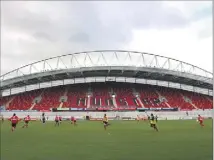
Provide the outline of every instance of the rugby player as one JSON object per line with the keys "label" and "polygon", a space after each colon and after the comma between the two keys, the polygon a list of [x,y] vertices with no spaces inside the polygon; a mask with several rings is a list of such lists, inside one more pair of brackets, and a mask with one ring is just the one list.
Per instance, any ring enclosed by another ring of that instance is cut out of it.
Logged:
{"label": "rugby player", "polygon": [[151,114],[150,119],[150,126],[156,130],[157,132],[158,130],[158,129],[156,125],[156,121],[154,116],[155,115]]}
{"label": "rugby player", "polygon": [[60,125],[62,121],[62,117],[60,116],[59,116],[59,121]]}
{"label": "rugby player", "polygon": [[198,121],[201,127],[204,127],[203,120],[204,122],[204,118],[202,116],[198,115]]}
{"label": "rugby player", "polygon": [[55,120],[55,126],[59,126],[60,123],[59,122],[60,119],[59,116],[56,115]]}
{"label": "rugby player", "polygon": [[77,122],[76,118],[72,116],[71,119],[71,124],[74,124],[74,126],[78,126],[77,125],[76,121]]}
{"label": "rugby player", "polygon": [[26,128],[24,127],[28,128],[28,124],[31,119],[29,115],[27,115],[24,119],[25,124],[24,125],[22,128]]}
{"label": "rugby player", "polygon": [[111,125],[108,123],[108,118],[106,114],[104,114],[103,121],[105,131],[107,128],[107,126]]}
{"label": "rugby player", "polygon": [[12,117],[8,119],[11,121],[12,131],[12,132],[15,131],[17,125],[19,121],[18,115],[17,117],[15,113],[14,113]]}
{"label": "rugby player", "polygon": [[45,114],[46,113],[42,113],[42,122],[44,125],[46,121]]}

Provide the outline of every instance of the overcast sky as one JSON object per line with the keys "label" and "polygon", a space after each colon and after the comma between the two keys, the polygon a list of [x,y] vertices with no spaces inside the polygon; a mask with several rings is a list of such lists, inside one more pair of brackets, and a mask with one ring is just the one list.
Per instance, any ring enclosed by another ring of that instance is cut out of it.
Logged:
{"label": "overcast sky", "polygon": [[1,70],[2,74],[27,64],[50,57],[69,53],[90,50],[113,49],[121,49],[148,52],[181,60],[196,65],[209,71],[212,71],[212,2],[195,1],[183,2],[160,2],[156,1],[152,2],[139,1],[135,2],[78,2],[68,2],[64,1],[60,2],[55,1],[45,2],[40,1],[34,2],[14,2],[1,1]]}

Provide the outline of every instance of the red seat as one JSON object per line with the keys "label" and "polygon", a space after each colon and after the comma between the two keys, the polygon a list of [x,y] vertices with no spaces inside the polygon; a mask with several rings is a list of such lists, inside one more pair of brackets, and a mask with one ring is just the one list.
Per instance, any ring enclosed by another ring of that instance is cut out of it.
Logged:
{"label": "red seat", "polygon": [[[7,109],[10,110],[28,110],[32,105],[33,100],[37,97],[41,95],[42,98],[40,103],[36,104],[33,109],[36,110],[49,110],[50,108],[59,107],[60,103],[60,97],[64,95],[67,88],[67,102],[63,102],[62,108],[63,107],[82,108],[86,108],[88,103],[88,94],[90,91],[90,108],[108,108],[115,109],[117,105],[118,109],[133,109],[137,107],[141,107],[140,103],[133,94],[133,88],[139,93],[139,97],[146,108],[158,108],[162,107],[166,108],[170,107],[166,104],[168,103],[171,107],[179,107],[182,111],[182,109],[186,109],[190,110],[195,109],[191,103],[184,100],[183,96],[188,98],[197,108],[202,109],[212,109],[213,107],[212,97],[205,95],[176,89],[154,86],[142,84],[108,83],[94,83],[90,84],[77,84],[75,85],[61,86],[31,91],[11,96],[5,97],[0,98],[0,105],[5,105],[13,98]],[[165,98],[166,102],[162,102],[158,101],[160,96]],[[113,100],[112,94],[115,94],[115,99],[116,105],[114,105]]]}

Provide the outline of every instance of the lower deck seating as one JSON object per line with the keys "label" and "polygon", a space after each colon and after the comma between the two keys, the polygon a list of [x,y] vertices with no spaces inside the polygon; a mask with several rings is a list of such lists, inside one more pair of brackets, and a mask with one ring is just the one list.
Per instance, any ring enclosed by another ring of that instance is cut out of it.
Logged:
{"label": "lower deck seating", "polygon": [[[182,90],[161,87],[148,85],[117,83],[94,83],[90,84],[81,84],[62,86],[44,89],[26,92],[15,95],[8,97],[2,97],[0,100],[0,105],[4,105],[8,104],[7,110],[28,110],[32,106],[34,98],[41,96],[42,98],[40,102],[36,104],[33,108],[35,110],[48,110],[51,108],[55,108],[59,107],[61,103],[60,100],[60,96],[67,96],[67,101],[63,102],[61,107],[70,108],[98,108],[96,109],[105,108],[118,108],[122,109],[131,108],[138,108],[143,106],[147,108],[158,108],[162,107],[166,108],[171,107],[177,107],[181,109],[186,109],[191,110],[196,108],[201,109],[209,109],[213,108],[212,97],[205,95],[195,93]],[[138,94],[139,98],[136,98],[136,94]],[[87,101],[90,99],[90,102]],[[141,100],[142,106],[140,103]]]}

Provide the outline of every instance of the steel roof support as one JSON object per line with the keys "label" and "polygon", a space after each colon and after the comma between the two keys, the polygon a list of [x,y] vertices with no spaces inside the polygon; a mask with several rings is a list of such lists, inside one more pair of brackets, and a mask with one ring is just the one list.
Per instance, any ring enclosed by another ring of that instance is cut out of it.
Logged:
{"label": "steel roof support", "polygon": [[108,64],[102,52],[101,51],[101,55],[107,66],[108,66]]}
{"label": "steel roof support", "polygon": [[184,70],[183,66],[183,62],[181,62],[181,72],[185,71]]}
{"label": "steel roof support", "polygon": [[[51,70],[53,70],[51,66],[48,62],[47,60],[46,62],[48,66],[49,66]],[[48,70],[48,69],[47,68],[47,70]]]}
{"label": "steel roof support", "polygon": [[169,57],[168,59],[167,57],[168,61],[168,68],[170,71],[171,66]]}
{"label": "steel roof support", "polygon": [[45,72],[46,64],[45,65],[46,60],[44,60],[43,64],[44,62],[43,67],[43,72]]}
{"label": "steel roof support", "polygon": [[132,65],[132,59],[129,51],[128,53],[129,59]]}
{"label": "steel roof support", "polygon": [[93,66],[94,64],[89,54],[87,54],[92,64]]}
{"label": "steel roof support", "polygon": [[59,63],[59,58],[58,56],[57,61],[56,69],[58,69]]}
{"label": "steel roof support", "polygon": [[60,60],[67,70],[67,68],[68,68],[63,61],[62,58],[59,57]]}
{"label": "steel roof support", "polygon": [[84,66],[87,67],[86,63],[87,53],[85,53],[84,62]]}
{"label": "steel roof support", "polygon": [[119,60],[117,54],[117,52],[114,52],[114,54],[117,60],[118,65],[119,64]]}
{"label": "steel roof support", "polygon": [[153,67],[152,64],[155,58],[156,57],[153,57],[150,63],[149,67],[153,68],[151,67]]}
{"label": "steel roof support", "polygon": [[71,67],[73,63],[73,56],[75,55],[71,55],[71,60],[70,58]]}
{"label": "steel roof support", "polygon": [[168,61],[167,59],[161,67],[161,68],[165,68],[164,67],[168,62]]}
{"label": "steel roof support", "polygon": [[80,65],[78,60],[77,59],[75,55],[74,56],[74,57],[80,68],[82,66]]}
{"label": "steel roof support", "polygon": [[142,52],[141,56],[142,54],[143,62],[143,66],[146,66],[145,61],[144,54]]}

